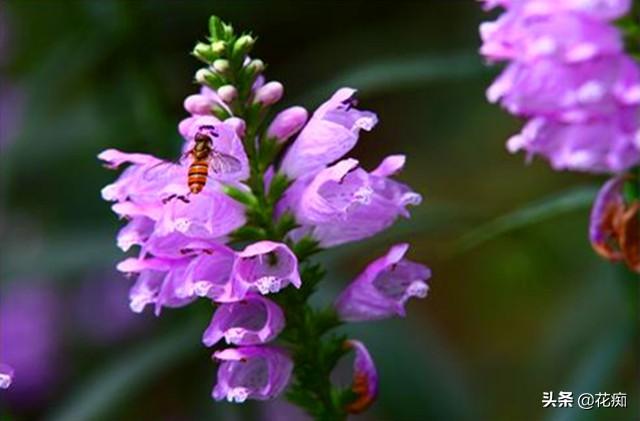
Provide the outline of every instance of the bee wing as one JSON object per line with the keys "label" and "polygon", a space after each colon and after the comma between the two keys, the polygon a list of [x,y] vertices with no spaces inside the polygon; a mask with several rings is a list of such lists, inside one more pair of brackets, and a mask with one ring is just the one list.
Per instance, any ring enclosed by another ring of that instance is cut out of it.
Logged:
{"label": "bee wing", "polygon": [[210,164],[213,172],[220,174],[227,174],[239,172],[242,168],[241,162],[236,158],[232,156],[213,150],[211,153],[211,157]]}
{"label": "bee wing", "polygon": [[151,181],[155,179],[160,175],[165,173],[173,168],[177,163],[170,161],[162,161],[155,164],[144,170],[142,174],[142,178],[146,181]]}
{"label": "bee wing", "polygon": [[176,166],[183,166],[188,164],[187,160],[191,154],[191,151],[187,151],[174,160],[163,160],[153,165],[145,170],[142,175],[143,179],[149,181],[156,177],[158,174],[171,169]]}

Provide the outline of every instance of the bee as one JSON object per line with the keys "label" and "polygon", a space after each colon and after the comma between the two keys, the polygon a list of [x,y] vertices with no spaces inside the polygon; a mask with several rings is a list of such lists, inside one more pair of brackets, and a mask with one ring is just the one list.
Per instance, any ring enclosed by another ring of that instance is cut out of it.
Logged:
{"label": "bee", "polygon": [[[204,188],[207,182],[210,170],[217,174],[230,174],[241,171],[242,167],[241,162],[236,158],[232,156],[221,152],[215,149],[215,140],[219,135],[214,126],[206,125],[202,125],[199,129],[194,138],[195,145],[183,155],[181,159],[188,158],[192,159],[188,167],[187,183],[189,190],[188,195],[195,194],[199,194]],[[186,196],[173,194],[163,199],[164,204],[173,199],[177,198],[186,203],[190,202]],[[173,163],[165,161],[159,164],[166,164],[171,165]]]}
{"label": "bee", "polygon": [[241,170],[241,164],[239,160],[232,156],[218,151],[214,148],[214,139],[218,137],[218,134],[213,126],[202,126],[195,136],[195,146],[186,154],[193,158],[188,170],[188,186],[191,194],[197,194],[201,192],[206,184],[210,168],[214,173],[221,174],[235,173]]}

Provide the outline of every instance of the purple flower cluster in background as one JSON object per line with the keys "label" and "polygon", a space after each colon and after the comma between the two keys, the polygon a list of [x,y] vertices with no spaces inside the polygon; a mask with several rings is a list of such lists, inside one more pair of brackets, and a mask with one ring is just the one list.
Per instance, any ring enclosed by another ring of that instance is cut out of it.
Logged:
{"label": "purple flower cluster in background", "polygon": [[565,169],[598,173],[618,173],[638,164],[640,160],[640,70],[637,63],[625,53],[621,32],[610,22],[628,13],[632,0],[601,0],[587,1],[565,0],[508,0],[498,1],[484,0],[486,9],[500,5],[507,9],[496,21],[483,23],[479,28],[483,43],[480,51],[490,61],[509,61],[507,67],[488,89],[487,96],[490,102],[498,102],[511,113],[529,119],[521,132],[508,140],[507,149],[512,152],[523,150],[530,156],[541,155],[547,158],[555,170]]}
{"label": "purple flower cluster in background", "polygon": [[[239,167],[230,172],[210,172],[202,192],[191,194],[187,183],[191,158],[171,163],[149,155],[108,149],[98,156],[111,168],[128,165],[118,179],[101,191],[104,199],[113,202],[112,210],[128,223],[118,232],[117,245],[124,251],[139,246],[139,254],[117,264],[120,271],[138,276],[129,294],[131,310],[141,312],[150,304],[158,316],[164,307],[182,307],[201,297],[213,301],[217,307],[202,339],[207,347],[223,341],[234,346],[214,353],[214,358],[221,362],[213,398],[241,402],[247,399],[269,400],[282,392],[292,376],[296,346],[279,337],[289,324],[286,314],[293,309],[280,306],[278,293],[289,286],[304,290],[303,264],[308,256],[299,250],[302,243],[315,250],[368,238],[391,226],[398,217],[409,217],[408,206],[421,203],[421,196],[393,178],[405,165],[404,155],[387,156],[372,172],[361,167],[356,159],[344,157],[357,143],[361,130],[370,131],[378,123],[375,113],[358,109],[354,89],[341,88],[311,115],[298,105],[278,112],[262,133],[256,132],[256,119],[262,122],[267,110],[283,97],[283,86],[277,82],[266,82],[261,72],[264,66],[260,60],[234,55],[254,41],[246,36],[232,37],[230,26],[214,26],[213,32],[234,42],[232,51],[239,68],[220,56],[224,50],[221,41],[196,45],[195,55],[212,64],[196,73],[196,80],[204,85],[199,93],[188,97],[183,104],[190,115],[178,125],[184,139],[183,152],[188,155],[202,136],[210,136],[215,151],[233,158]],[[404,314],[404,305],[411,296],[425,297],[430,270],[424,266],[404,259],[408,244],[393,246],[387,255],[373,262],[339,297],[332,312],[343,321],[375,320]],[[353,389],[358,398],[350,408],[363,411],[375,398],[378,378],[370,356],[360,341],[344,341],[343,350],[354,349],[356,354]],[[247,80],[232,85],[222,80],[233,68]],[[251,241],[238,241],[238,234],[252,232]],[[297,134],[289,146],[285,143]]]}
{"label": "purple flower cluster in background", "polygon": [[63,320],[60,297],[51,288],[40,282],[13,283],[9,284],[0,291],[0,387],[9,389],[7,396],[14,404],[27,407],[32,404],[39,403],[50,395],[65,371],[61,364],[62,352],[59,334]]}

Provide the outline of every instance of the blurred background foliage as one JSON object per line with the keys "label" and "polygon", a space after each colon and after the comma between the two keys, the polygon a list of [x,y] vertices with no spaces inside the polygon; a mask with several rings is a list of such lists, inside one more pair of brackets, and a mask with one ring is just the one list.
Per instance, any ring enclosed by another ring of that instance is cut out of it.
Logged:
{"label": "blurred background foliage", "polygon": [[[269,64],[268,77],[284,82],[287,94],[281,106],[300,104],[312,109],[341,85],[358,88],[362,108],[376,110],[382,123],[371,133],[366,133],[354,153],[369,169],[388,153],[405,152],[410,160],[402,177],[426,198],[410,221],[402,221],[381,237],[329,251],[322,257],[331,270],[318,299],[328,301],[372,259],[394,242],[411,240],[410,258],[428,263],[434,272],[429,298],[409,303],[408,318],[348,326],[349,334],[366,342],[377,363],[381,380],[379,401],[360,420],[470,419],[505,420],[638,419],[638,280],[625,269],[601,261],[591,250],[587,238],[588,208],[601,178],[570,173],[555,173],[541,160],[525,165],[523,156],[508,156],[503,143],[521,124],[485,100],[484,91],[499,69],[486,67],[478,56],[477,24],[489,18],[474,1],[180,1],[1,1],[0,6],[0,149],[1,208],[0,297],[5,307],[15,292],[31,286],[50,291],[58,304],[54,328],[42,333],[58,352],[45,365],[54,375],[38,377],[29,400],[16,392],[2,392],[2,419],[93,420],[97,419],[174,420],[296,419],[299,415],[280,402],[237,405],[214,403],[209,397],[216,370],[199,338],[211,311],[207,303],[165,312],[161,318],[128,315],[126,291],[130,282],[110,269],[122,257],[113,240],[119,224],[98,193],[116,174],[102,169],[94,156],[107,146],[171,157],[178,151],[177,122],[186,115],[181,101],[196,90],[191,78],[199,64],[188,54],[195,42],[205,36],[208,16],[213,13],[260,38],[254,53]],[[628,409],[541,409],[542,391],[628,392]],[[105,340],[118,313],[123,327]],[[0,321],[6,331],[9,318]]]}

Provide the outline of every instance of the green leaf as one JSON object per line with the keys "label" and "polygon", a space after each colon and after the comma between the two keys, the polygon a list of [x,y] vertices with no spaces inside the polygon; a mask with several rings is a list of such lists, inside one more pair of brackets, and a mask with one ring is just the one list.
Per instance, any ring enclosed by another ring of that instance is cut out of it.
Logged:
{"label": "green leaf", "polygon": [[581,186],[551,196],[527,205],[522,208],[497,218],[472,230],[461,237],[453,246],[454,254],[468,251],[484,243],[508,232],[566,213],[590,207],[599,188],[592,186]]}
{"label": "green leaf", "polygon": [[182,324],[167,333],[152,340],[142,342],[133,352],[126,353],[98,372],[85,384],[61,407],[47,419],[54,421],[79,421],[101,419],[105,418],[113,409],[121,407],[132,392],[153,383],[163,371],[174,366],[177,362],[187,358],[199,350],[199,337],[202,327],[201,320],[193,320],[186,324]]}

